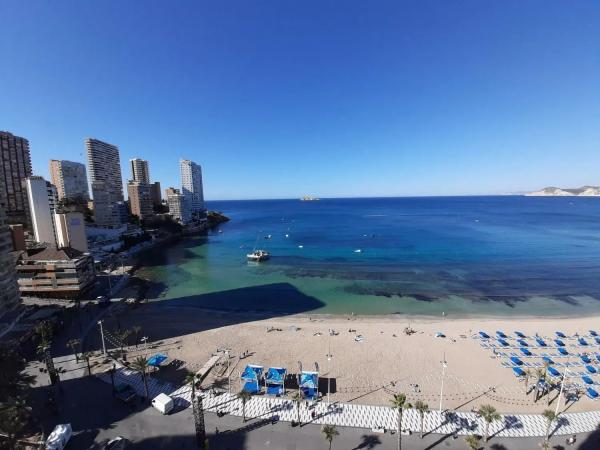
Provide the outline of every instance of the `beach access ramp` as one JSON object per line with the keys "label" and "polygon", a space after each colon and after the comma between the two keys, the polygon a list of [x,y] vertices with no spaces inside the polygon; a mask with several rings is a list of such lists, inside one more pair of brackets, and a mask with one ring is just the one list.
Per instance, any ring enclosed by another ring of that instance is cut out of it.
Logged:
{"label": "beach access ramp", "polygon": [[218,362],[225,354],[224,352],[218,352],[214,355],[196,372],[196,376],[199,382],[202,382],[206,377],[210,371]]}

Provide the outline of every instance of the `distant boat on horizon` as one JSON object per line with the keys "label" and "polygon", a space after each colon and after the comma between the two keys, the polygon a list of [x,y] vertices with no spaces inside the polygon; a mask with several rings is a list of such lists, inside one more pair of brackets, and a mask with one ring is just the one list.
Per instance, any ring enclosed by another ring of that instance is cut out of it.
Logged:
{"label": "distant boat on horizon", "polygon": [[300,198],[300,201],[317,201],[321,200],[319,198],[306,195]]}

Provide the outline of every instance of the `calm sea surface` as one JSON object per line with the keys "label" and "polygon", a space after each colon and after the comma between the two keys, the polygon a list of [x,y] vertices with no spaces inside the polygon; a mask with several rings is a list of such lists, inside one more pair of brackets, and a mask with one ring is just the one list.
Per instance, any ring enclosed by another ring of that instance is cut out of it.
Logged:
{"label": "calm sea surface", "polygon": [[[380,198],[370,199],[323,199],[319,201],[280,200],[208,202],[209,209],[221,211],[232,219],[204,237],[187,238],[170,247],[150,251],[143,256],[145,267],[138,272],[151,282],[150,296],[173,305],[183,304],[222,309],[325,313],[388,314],[394,313],[440,315],[444,312],[450,315],[579,315],[600,312],[600,198],[543,198],[507,196],[501,197]],[[247,264],[245,255],[255,247],[270,251],[272,257],[267,263]]]}

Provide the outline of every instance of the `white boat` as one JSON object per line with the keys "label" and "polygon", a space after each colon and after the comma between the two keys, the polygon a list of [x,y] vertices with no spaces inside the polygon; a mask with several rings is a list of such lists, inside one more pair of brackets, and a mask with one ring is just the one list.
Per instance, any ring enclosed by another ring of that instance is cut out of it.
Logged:
{"label": "white boat", "polygon": [[360,249],[356,249],[355,251],[354,249],[354,253],[360,253],[363,251]]}
{"label": "white boat", "polygon": [[259,262],[267,260],[270,257],[269,253],[263,250],[256,250],[251,253],[247,254],[247,257],[248,261]]}

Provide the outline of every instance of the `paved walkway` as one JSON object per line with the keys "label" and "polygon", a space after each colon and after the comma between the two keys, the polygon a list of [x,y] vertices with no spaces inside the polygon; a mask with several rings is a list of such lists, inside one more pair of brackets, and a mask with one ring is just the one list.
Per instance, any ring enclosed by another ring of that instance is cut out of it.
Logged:
{"label": "paved walkway", "polygon": [[[329,408],[326,402],[321,402],[308,406],[304,401],[300,407],[300,419],[302,423],[327,424],[368,429],[379,428],[395,430],[397,422],[397,412],[389,407],[342,403],[335,403]],[[424,432],[431,433],[467,435],[472,434],[483,434],[485,429],[485,421],[472,412],[447,412],[429,411],[424,418]],[[503,415],[502,420],[490,424],[489,432],[491,436],[508,437],[544,437],[546,430],[546,421],[541,415],[529,414]],[[252,396],[246,405],[246,417],[270,420],[291,421],[297,420],[296,406],[291,400],[261,396]],[[596,430],[600,423],[600,411],[580,413],[563,413],[551,429],[552,435],[563,435],[578,434]],[[203,393],[205,410],[238,416],[242,416],[242,402],[235,395],[224,393],[218,395],[207,391]],[[191,389],[189,385],[178,388],[168,383],[162,383],[154,377],[148,377],[149,394],[152,398],[162,392],[171,396],[178,408],[190,407]],[[139,395],[144,396],[144,388],[140,374],[127,368],[120,367],[115,375],[117,381],[131,385]],[[404,415],[403,428],[406,432],[420,432],[420,416],[416,410],[407,410]],[[96,375],[105,382],[111,383],[109,372]]]}

